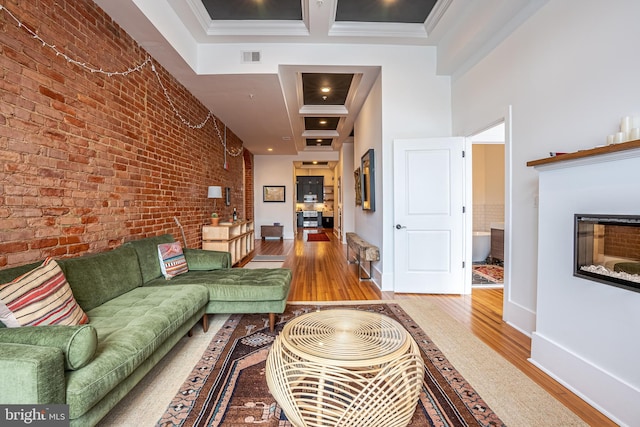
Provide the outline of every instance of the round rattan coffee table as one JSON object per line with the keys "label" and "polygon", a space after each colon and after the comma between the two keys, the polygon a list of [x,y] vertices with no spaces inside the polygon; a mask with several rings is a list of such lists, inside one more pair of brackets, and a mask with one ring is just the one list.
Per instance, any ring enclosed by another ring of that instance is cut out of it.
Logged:
{"label": "round rattan coffee table", "polygon": [[347,309],[329,309],[299,316],[287,323],[273,344],[266,362],[266,378],[269,389],[291,423],[297,426],[350,426],[383,427],[406,426],[412,418],[423,382],[424,366],[418,346],[401,325],[393,319],[378,313]]}

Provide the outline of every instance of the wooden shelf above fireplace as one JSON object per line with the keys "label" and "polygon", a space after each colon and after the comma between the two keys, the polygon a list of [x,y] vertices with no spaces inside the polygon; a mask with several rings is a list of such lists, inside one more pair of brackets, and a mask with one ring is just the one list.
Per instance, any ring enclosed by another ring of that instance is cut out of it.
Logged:
{"label": "wooden shelf above fireplace", "polygon": [[625,151],[640,148],[640,139],[628,142],[610,145],[569,153],[557,155],[557,156],[540,159],[527,162],[527,166],[532,167],[545,165],[572,160],[576,160],[601,155]]}

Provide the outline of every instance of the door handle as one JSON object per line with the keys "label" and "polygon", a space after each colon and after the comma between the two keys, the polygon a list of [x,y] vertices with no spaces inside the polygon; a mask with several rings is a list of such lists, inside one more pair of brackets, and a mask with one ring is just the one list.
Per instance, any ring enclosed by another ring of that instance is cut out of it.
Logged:
{"label": "door handle", "polygon": [[395,228],[399,230],[402,229],[406,228],[406,226],[403,226],[399,224],[396,224]]}

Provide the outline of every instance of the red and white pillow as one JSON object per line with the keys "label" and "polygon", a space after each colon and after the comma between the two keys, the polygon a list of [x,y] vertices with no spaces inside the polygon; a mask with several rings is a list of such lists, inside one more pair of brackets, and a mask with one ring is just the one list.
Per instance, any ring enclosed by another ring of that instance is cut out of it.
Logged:
{"label": "red and white pillow", "polygon": [[46,258],[43,264],[15,279],[11,282],[0,285],[0,320],[8,327],[54,325],[76,325],[88,323],[89,319],[75,299],[70,286],[57,262],[51,258]]}
{"label": "red and white pillow", "polygon": [[188,272],[188,266],[182,250],[181,244],[178,242],[173,242],[171,243],[159,244],[158,247],[159,258],[161,269],[165,279],[169,280],[178,275]]}

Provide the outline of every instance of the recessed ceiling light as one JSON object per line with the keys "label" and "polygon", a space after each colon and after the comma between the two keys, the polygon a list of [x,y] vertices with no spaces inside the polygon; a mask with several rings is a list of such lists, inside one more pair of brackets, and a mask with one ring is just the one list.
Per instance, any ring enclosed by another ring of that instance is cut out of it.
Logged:
{"label": "recessed ceiling light", "polygon": [[311,162],[315,165],[319,162],[316,161]]}
{"label": "recessed ceiling light", "polygon": [[316,142],[321,143],[322,141],[322,139],[317,139]]}
{"label": "recessed ceiling light", "polygon": [[271,152],[272,150],[273,152],[273,148],[268,148],[267,151]]}
{"label": "recessed ceiling light", "polygon": [[327,120],[321,120],[320,119],[319,124],[324,125],[328,124],[327,123]]}
{"label": "recessed ceiling light", "polygon": [[329,87],[322,87],[321,90],[322,93],[329,93],[331,90],[331,88]]}

